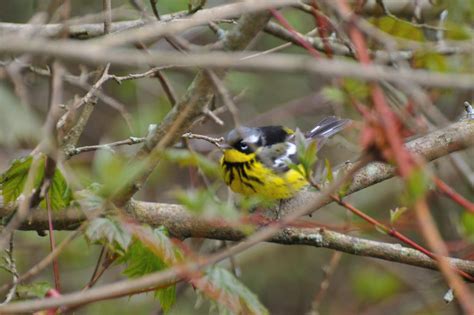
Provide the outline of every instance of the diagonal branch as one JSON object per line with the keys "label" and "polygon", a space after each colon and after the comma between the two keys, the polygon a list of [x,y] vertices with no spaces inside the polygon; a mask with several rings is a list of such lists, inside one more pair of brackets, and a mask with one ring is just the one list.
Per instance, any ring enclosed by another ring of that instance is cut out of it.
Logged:
{"label": "diagonal branch", "polygon": [[[173,234],[183,237],[204,237],[203,233],[211,228],[206,221],[186,219],[186,212],[182,206],[157,203],[146,203],[139,201],[133,201],[128,208],[129,212],[141,222],[147,223],[153,226],[165,225]],[[474,144],[474,123],[467,120],[451,124],[445,128],[433,132],[406,143],[408,149],[429,162],[454,152],[468,148]],[[393,167],[385,163],[371,163],[357,172],[347,194],[351,194],[390,178],[395,175]],[[74,230],[85,218],[83,212],[75,207],[70,209],[54,213],[54,225],[56,229],[65,230]],[[22,225],[21,229],[30,230],[42,230],[47,229],[47,215],[42,211],[38,210],[33,212],[30,218]],[[303,192],[293,200],[287,203],[283,212],[287,210],[306,203],[314,197],[315,192]],[[0,198],[0,217],[8,217],[14,210],[3,205]],[[221,237],[221,230],[213,230],[215,239]],[[223,227],[222,233],[227,233]]]}
{"label": "diagonal branch", "polygon": [[[188,130],[195,120],[201,116],[205,107],[209,104],[213,95],[213,86],[212,82],[202,69],[196,76],[182,100],[177,103],[167,115],[157,128],[153,129],[147,136],[145,143],[138,152],[134,160],[146,160],[147,166],[136,179],[127,185],[114,199],[114,203],[119,207],[124,206],[147,179],[160,159],[162,150],[167,147],[173,144],[180,139],[182,134]],[[226,35],[223,42],[224,49],[229,51],[245,49],[249,44],[263,28],[270,18],[269,12],[251,13],[242,16],[239,20],[237,25],[230,31]],[[219,75],[223,76],[225,72],[221,71]]]}

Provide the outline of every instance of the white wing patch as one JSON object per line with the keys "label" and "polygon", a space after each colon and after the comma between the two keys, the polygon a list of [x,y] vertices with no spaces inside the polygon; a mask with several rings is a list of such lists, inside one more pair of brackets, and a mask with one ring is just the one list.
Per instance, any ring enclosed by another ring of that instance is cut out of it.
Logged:
{"label": "white wing patch", "polygon": [[296,144],[288,142],[285,144],[287,145],[286,152],[282,155],[274,160],[273,167],[278,169],[287,167],[287,164],[292,162],[291,157],[292,155],[296,154],[297,148],[296,149]]}

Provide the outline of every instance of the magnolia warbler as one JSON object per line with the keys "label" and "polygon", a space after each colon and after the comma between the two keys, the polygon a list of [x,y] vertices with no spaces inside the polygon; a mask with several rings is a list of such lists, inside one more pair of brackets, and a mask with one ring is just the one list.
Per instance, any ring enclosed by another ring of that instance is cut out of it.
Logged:
{"label": "magnolia warbler", "polygon": [[[299,164],[295,139],[295,134],[292,129],[281,126],[266,126],[257,128],[242,127],[236,128],[228,133],[225,138],[225,143],[222,147],[224,151],[221,161],[225,182],[234,192],[248,196],[257,195],[270,200],[287,199],[292,197],[308,183],[304,175],[293,168],[289,168],[289,163]],[[303,135],[306,141],[316,140],[319,149],[327,139],[344,128],[349,121],[331,116],[322,120],[311,130]]]}

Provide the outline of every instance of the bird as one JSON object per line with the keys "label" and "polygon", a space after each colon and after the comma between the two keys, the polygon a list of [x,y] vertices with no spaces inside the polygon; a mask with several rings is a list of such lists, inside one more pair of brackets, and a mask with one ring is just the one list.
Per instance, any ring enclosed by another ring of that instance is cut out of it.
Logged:
{"label": "bird", "polygon": [[[253,127],[240,126],[232,130],[224,137],[223,154],[220,163],[225,183],[233,192],[246,196],[259,196],[268,200],[282,200],[289,199],[309,184],[303,173],[289,165],[292,164],[301,167],[297,152],[297,145],[295,141],[295,131],[287,127],[276,125]],[[318,150],[322,147],[328,138],[345,128],[351,120],[341,119],[335,116],[329,116],[318,122],[314,128],[304,134],[305,141],[316,141]]]}

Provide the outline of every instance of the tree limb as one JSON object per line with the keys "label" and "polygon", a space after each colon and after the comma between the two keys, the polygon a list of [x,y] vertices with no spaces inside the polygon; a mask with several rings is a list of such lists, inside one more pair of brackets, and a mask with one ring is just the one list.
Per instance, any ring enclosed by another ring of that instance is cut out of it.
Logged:
{"label": "tree limb", "polygon": [[[389,260],[426,268],[436,269],[436,263],[428,257],[418,251],[391,244],[366,240],[327,230],[303,229],[290,227],[285,229],[271,239],[272,242],[284,244],[297,244],[328,248],[343,251],[351,254],[367,256]],[[128,206],[129,213],[140,222],[146,223],[152,226],[165,226],[174,235],[180,238],[195,237],[237,241],[242,239],[246,236],[242,231],[220,221],[202,219],[191,215],[181,205],[133,201]],[[407,143],[407,148],[428,160],[433,160],[453,152],[466,148],[474,143],[474,124],[469,121],[462,121],[414,140]],[[394,176],[394,169],[386,164],[378,163],[371,163],[356,174],[352,185],[348,193],[352,193]],[[56,229],[73,230],[86,218],[81,210],[76,208],[71,208],[54,214],[54,225]],[[48,227],[47,213],[36,209],[27,221],[22,225],[20,229],[31,230],[40,230]],[[462,270],[474,275],[474,262],[459,260],[451,260]],[[285,207],[295,207],[299,204],[303,204],[314,197],[314,193],[304,193]],[[0,203],[0,217],[8,216],[14,210],[3,207]]]}
{"label": "tree limb", "polygon": [[102,64],[108,62],[118,65],[129,67],[154,65],[159,66],[167,66],[171,65],[191,67],[202,67],[215,69],[230,68],[238,70],[258,72],[273,71],[283,73],[312,73],[330,77],[349,77],[372,81],[385,81],[398,84],[417,84],[421,86],[473,90],[474,74],[447,74],[423,70],[393,69],[392,67],[373,64],[369,65],[363,65],[353,62],[341,60],[329,60],[325,59],[317,60],[309,56],[298,56],[282,53],[248,58],[250,53],[215,52],[180,54],[164,51],[152,52],[148,54],[128,48],[124,48],[119,50],[114,48],[108,49],[101,45],[71,40],[56,41],[43,39],[28,39],[18,38],[14,41],[0,38],[0,53],[29,53],[35,55],[45,55],[61,59],[77,61],[89,64]]}

